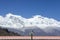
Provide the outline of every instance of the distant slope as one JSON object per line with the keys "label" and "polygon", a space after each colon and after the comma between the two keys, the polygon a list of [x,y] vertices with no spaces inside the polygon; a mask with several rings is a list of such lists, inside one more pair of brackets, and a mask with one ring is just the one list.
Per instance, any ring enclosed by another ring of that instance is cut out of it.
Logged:
{"label": "distant slope", "polygon": [[20,36],[16,33],[10,32],[6,29],[4,29],[0,28],[0,36]]}

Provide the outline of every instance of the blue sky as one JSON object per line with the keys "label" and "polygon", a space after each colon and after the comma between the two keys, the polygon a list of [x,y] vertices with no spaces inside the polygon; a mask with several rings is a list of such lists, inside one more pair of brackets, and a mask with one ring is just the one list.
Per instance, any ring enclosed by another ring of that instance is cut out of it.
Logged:
{"label": "blue sky", "polygon": [[56,20],[60,20],[60,0],[0,0],[0,15],[4,15],[3,16],[7,14],[7,13],[11,13],[23,16],[24,17],[29,18],[35,15],[40,15],[52,18],[55,18]]}

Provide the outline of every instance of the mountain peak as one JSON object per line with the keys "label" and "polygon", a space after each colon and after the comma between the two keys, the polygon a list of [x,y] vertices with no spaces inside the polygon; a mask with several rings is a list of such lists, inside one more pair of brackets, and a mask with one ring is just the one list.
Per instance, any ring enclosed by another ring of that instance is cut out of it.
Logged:
{"label": "mountain peak", "polygon": [[11,13],[7,13],[9,14],[6,14],[6,16],[10,16],[14,14]]}
{"label": "mountain peak", "polygon": [[44,17],[40,15],[37,15],[33,16],[33,18],[44,18]]}
{"label": "mountain peak", "polygon": [[[21,16],[15,15],[11,13],[9,13],[4,17],[2,15],[0,19],[3,19],[0,21],[0,26],[2,26],[6,27],[6,25],[9,29],[11,25],[11,28],[23,28],[23,26],[27,28],[28,27],[32,27],[33,25],[33,29],[36,25],[36,27],[43,28],[52,26],[53,27],[60,27],[60,21],[58,21],[52,18],[45,17],[40,15],[36,15],[31,18],[28,18],[28,19]],[[3,21],[2,22],[2,20],[3,20]],[[2,17],[3,17],[3,18],[2,18]]]}

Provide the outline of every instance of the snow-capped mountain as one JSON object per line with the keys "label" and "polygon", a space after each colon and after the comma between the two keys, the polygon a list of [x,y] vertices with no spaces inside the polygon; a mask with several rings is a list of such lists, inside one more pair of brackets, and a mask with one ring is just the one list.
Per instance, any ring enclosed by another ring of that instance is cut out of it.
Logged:
{"label": "snow-capped mountain", "polygon": [[60,35],[60,21],[58,21],[52,18],[45,17],[40,15],[36,15],[31,18],[27,18],[29,19],[23,17],[19,15],[16,15],[9,13],[5,16],[6,17],[0,16],[0,27],[2,28],[6,28],[10,31],[15,32],[19,34],[26,35],[28,35],[31,31],[32,29],[34,31],[34,35],[43,35],[41,36],[46,35]]}

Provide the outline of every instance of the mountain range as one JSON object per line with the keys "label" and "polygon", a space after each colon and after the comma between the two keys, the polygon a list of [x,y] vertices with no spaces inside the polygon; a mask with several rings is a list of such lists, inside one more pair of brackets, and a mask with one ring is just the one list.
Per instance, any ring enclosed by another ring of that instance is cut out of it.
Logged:
{"label": "mountain range", "polygon": [[39,15],[36,15],[30,18],[25,18],[19,15],[15,15],[11,13],[9,13],[4,16],[0,16],[0,28],[6,29],[10,32],[12,32],[16,33],[20,35],[26,35],[24,36],[29,35],[30,35],[31,31],[33,31],[33,35],[36,36],[60,36],[60,21],[57,20],[53,18],[50,18]]}

